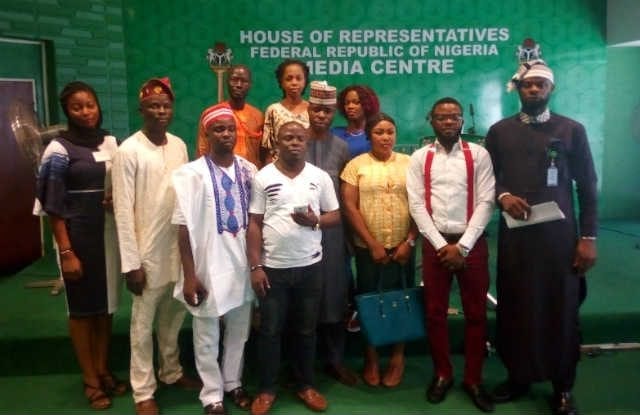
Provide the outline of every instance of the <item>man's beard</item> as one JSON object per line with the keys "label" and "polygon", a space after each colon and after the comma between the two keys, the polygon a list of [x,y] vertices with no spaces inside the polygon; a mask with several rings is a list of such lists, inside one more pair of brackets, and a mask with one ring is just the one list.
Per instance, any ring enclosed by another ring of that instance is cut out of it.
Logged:
{"label": "man's beard", "polygon": [[521,100],[521,111],[527,114],[532,115],[537,115],[543,112],[547,107],[550,98],[548,98],[541,100],[533,100],[529,101],[525,100]]}

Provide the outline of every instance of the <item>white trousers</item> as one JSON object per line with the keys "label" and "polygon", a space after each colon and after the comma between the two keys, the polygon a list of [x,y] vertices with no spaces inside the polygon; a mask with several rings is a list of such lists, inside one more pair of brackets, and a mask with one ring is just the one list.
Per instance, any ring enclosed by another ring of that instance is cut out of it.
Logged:
{"label": "white trousers", "polygon": [[174,282],[161,287],[153,288],[144,288],[142,296],[133,296],[131,315],[130,338],[131,355],[130,364],[130,380],[133,392],[133,398],[136,403],[153,398],[157,386],[153,363],[154,352],[153,347],[153,329],[155,320],[158,349],[158,360],[159,364],[158,377],[163,383],[171,384],[178,380],[183,374],[179,359],[178,335],[187,311],[183,304],[173,298]]}
{"label": "white trousers", "polygon": [[[193,316],[193,338],[196,367],[204,385],[199,396],[203,406],[222,401],[224,393],[232,390],[242,385],[241,377],[243,369],[245,344],[249,335],[251,308],[251,303],[246,303],[241,306],[231,310],[221,317],[199,317]],[[222,359],[220,366],[218,360],[220,336],[220,318],[224,326]]]}

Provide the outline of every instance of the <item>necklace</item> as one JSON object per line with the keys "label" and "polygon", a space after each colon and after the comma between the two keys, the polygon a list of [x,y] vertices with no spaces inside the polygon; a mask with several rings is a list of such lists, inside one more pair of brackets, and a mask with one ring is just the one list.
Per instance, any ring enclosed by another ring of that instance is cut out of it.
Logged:
{"label": "necklace", "polygon": [[[235,184],[231,179],[228,175],[207,156],[206,159],[213,185],[214,195],[216,208],[217,230],[219,235],[226,231],[231,232],[235,238],[240,229],[237,218],[234,211],[236,200],[232,191],[234,183],[236,186],[240,201],[242,219],[243,223],[242,228],[247,229],[247,199],[248,190],[245,183],[243,183],[239,165],[236,158],[233,163],[235,177]],[[220,171],[220,185],[226,194],[221,205],[221,198],[216,171]]]}

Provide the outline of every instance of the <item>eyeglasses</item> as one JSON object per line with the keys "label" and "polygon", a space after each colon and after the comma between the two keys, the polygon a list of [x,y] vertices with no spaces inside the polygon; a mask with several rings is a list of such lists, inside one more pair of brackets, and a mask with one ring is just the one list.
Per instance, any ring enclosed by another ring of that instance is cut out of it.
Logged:
{"label": "eyeglasses", "polygon": [[463,118],[461,114],[433,114],[427,119],[432,120],[438,122],[443,122],[447,120],[450,120],[454,122],[460,122]]}

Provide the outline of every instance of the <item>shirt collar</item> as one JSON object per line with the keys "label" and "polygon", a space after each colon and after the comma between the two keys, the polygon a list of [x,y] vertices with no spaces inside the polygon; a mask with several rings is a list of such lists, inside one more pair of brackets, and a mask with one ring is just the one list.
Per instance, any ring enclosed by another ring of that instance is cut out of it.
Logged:
{"label": "shirt collar", "polygon": [[535,116],[530,115],[523,112],[519,112],[519,118],[523,123],[528,124],[537,124],[547,122],[550,118],[550,112],[547,107],[542,113]]}
{"label": "shirt collar", "polygon": [[[437,151],[445,151],[445,150],[444,146],[440,143],[438,138],[436,137],[433,143],[433,144]],[[451,150],[452,152],[460,148],[461,144],[460,143],[461,139],[459,136],[458,139],[453,145]]]}

